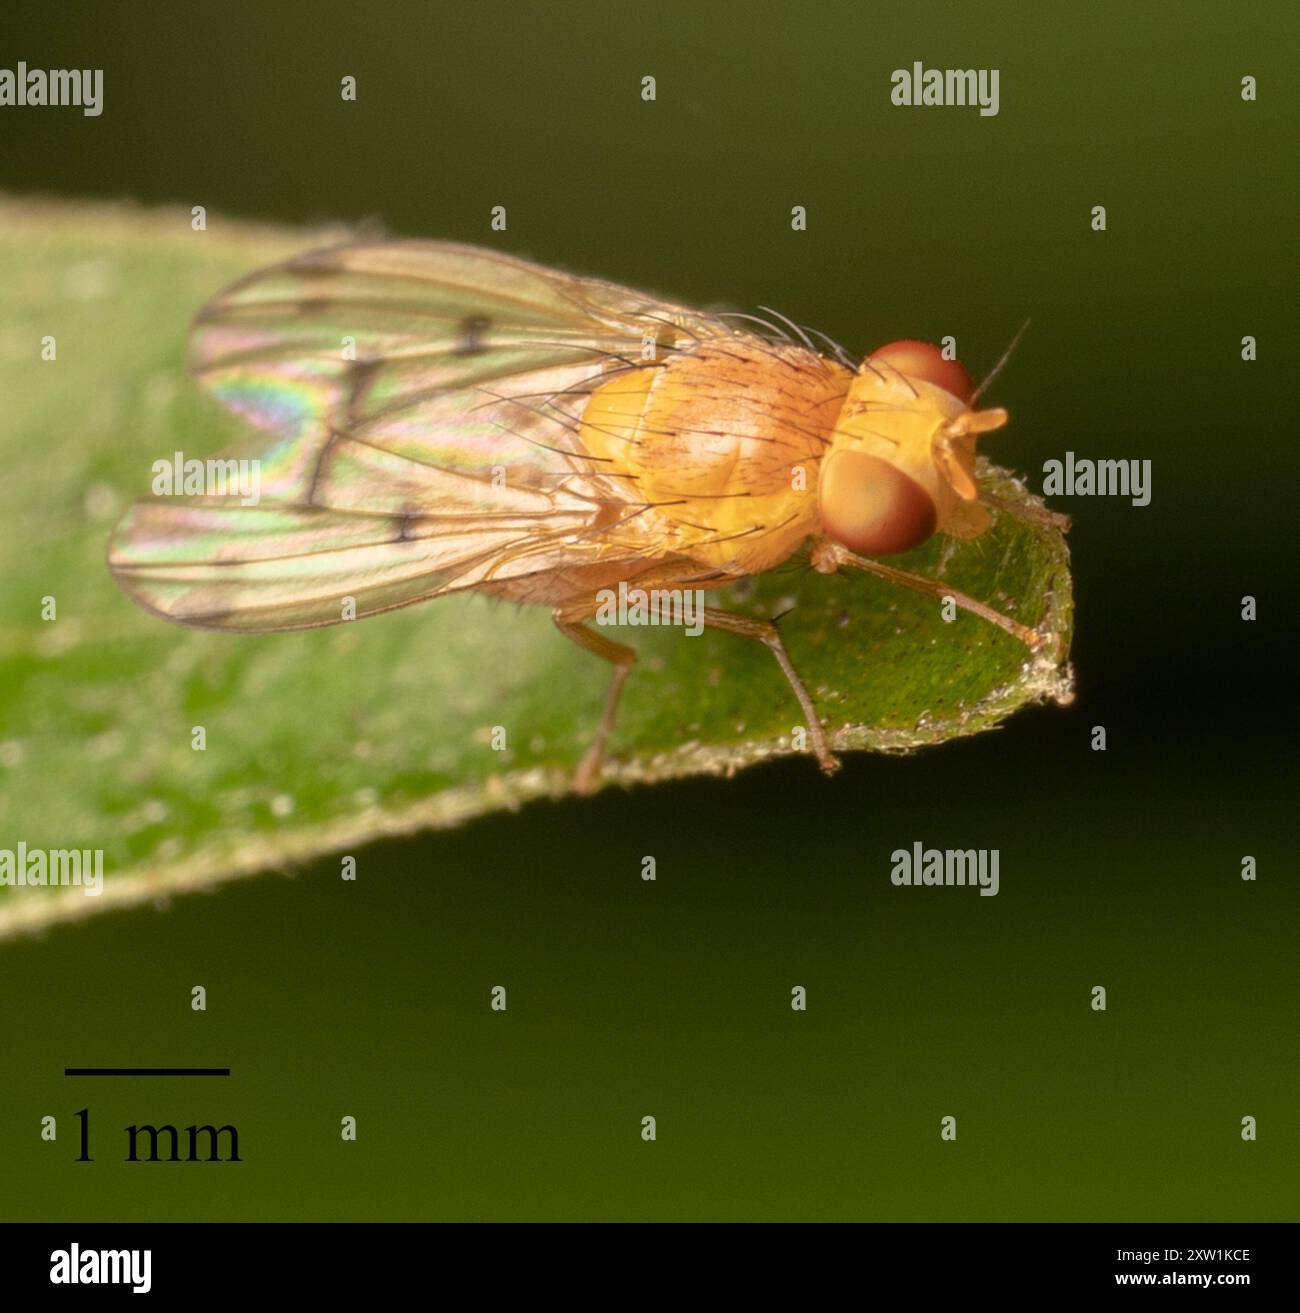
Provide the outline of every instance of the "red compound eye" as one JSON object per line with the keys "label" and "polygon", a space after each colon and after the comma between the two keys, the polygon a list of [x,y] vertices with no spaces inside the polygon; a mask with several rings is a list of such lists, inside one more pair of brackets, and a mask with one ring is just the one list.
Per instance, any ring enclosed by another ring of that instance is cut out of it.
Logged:
{"label": "red compound eye", "polygon": [[905,552],[925,541],[936,531],[936,511],[931,497],[918,483],[884,459],[862,451],[842,450],[830,454],[822,470],[817,493],[826,535],[855,552],[871,556]]}
{"label": "red compound eye", "polygon": [[939,349],[931,344],[914,340],[900,340],[886,345],[871,354],[868,358],[869,363],[884,363],[893,367],[908,377],[920,379],[940,387],[965,403],[969,402],[974,389],[969,376],[961,364],[955,360],[944,359]]}

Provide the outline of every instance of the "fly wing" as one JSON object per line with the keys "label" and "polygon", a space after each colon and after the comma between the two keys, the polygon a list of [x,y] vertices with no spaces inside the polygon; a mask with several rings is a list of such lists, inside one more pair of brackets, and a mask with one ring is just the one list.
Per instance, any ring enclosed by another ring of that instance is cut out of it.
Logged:
{"label": "fly wing", "polygon": [[472,387],[499,393],[511,380],[549,366],[586,365],[600,372],[609,360],[640,364],[646,339],[669,350],[680,339],[733,335],[718,319],[602,281],[574,277],[487,250],[447,243],[405,241],[340,247],[310,253],[250,276],[215,297],[198,315],[191,333],[190,369],[224,404],[257,426],[290,437],[328,414],[342,430],[373,423],[390,435],[405,422],[418,424],[422,407],[437,398]]}
{"label": "fly wing", "polygon": [[[110,566],[120,585],[144,607],[166,618],[199,627],[253,632],[313,627],[374,614],[489,581],[568,566],[576,560],[602,558],[571,541],[583,528],[558,528],[540,517],[489,515],[395,519],[289,506],[224,504],[221,499],[186,498],[173,503],[141,502],[127,512],[110,547]],[[616,560],[622,553],[606,546],[606,557]]]}
{"label": "fly wing", "polygon": [[252,506],[230,497],[167,498],[138,503],[120,522],[109,545],[109,566],[120,585],[143,606],[185,624],[252,631],[306,627],[367,615],[481,583],[580,565],[644,559],[656,550],[638,531],[634,491],[609,461],[584,452],[577,425],[586,397],[615,370],[644,367],[648,342],[655,357],[688,341],[736,334],[720,320],[607,283],[571,277],[488,251],[442,243],[396,242],[317,251],[253,275],[217,296],[197,317],[191,334],[191,368],[197,378],[233,411],[270,436],[256,456],[260,499]]}

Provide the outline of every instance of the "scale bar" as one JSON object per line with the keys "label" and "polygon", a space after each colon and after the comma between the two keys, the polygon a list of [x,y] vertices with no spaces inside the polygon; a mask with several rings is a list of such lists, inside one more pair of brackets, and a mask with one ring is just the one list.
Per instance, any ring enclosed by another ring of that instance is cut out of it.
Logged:
{"label": "scale bar", "polygon": [[186,1077],[229,1076],[231,1069],[226,1067],[69,1067],[65,1069],[65,1076],[125,1077],[136,1076],[177,1076]]}

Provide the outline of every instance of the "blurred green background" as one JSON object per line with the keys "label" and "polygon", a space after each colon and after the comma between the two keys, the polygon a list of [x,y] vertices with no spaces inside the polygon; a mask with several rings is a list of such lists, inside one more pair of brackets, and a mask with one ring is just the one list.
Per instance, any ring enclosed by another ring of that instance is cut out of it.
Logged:
{"label": "blurred green background", "polygon": [[[904,759],[856,757],[829,783],[803,762],[493,816],[458,830],[363,850],[356,884],[340,882],[335,863],[0,946],[0,1072],[8,1103],[0,1149],[0,1208],[6,1218],[1295,1218],[1299,1201],[1297,915],[1286,619],[1293,614],[1295,81],[1297,10],[1275,5],[475,5],[363,6],[319,1],[258,12],[221,5],[7,6],[0,16],[0,65],[105,68],[105,113],[0,108],[0,190],[207,206],[211,214],[292,222],[371,221],[394,233],[474,241],[701,304],[771,305],[864,351],[892,338],[956,336],[971,372],[986,371],[1026,316],[1034,325],[992,395],[1014,415],[994,457],[1039,484],[1044,459],[1076,455],[1152,460],[1153,500],[1069,499],[1078,599],[1075,706],[1020,714],[999,732]],[[218,1119],[238,1123],[244,1165],[123,1165],[121,1126]],[[1001,849],[1001,894],[892,888],[888,853],[914,842]],[[918,58],[928,66],[1001,69],[1001,112],[891,106],[889,74]],[[229,1081],[69,1081],[65,1064],[230,1064]],[[91,1107],[97,1163],[75,1164],[75,1109]],[[488,212],[507,205],[510,231],[493,239]],[[45,1114],[60,1117],[56,1144],[36,1138]],[[491,986],[509,988],[509,1012],[489,1011]],[[1238,618],[1245,593],[1261,599],[1258,622]],[[358,1142],[339,1142],[342,1115],[358,1117]],[[189,1011],[191,985],[207,986],[208,1012]],[[358,103],[339,100],[342,75],[358,77]],[[1239,360],[1245,333],[1260,341],[1257,363]],[[789,230],[794,204],[808,207],[808,232]],[[1238,876],[1245,853],[1259,858],[1257,883]],[[1243,75],[1258,77],[1259,101],[1240,100]],[[808,988],[808,1012],[790,1011],[792,986]],[[940,1142],[942,1116],[958,1118],[958,1141]],[[1107,727],[1108,751],[1090,751],[1091,726]],[[642,1116],[658,1118],[658,1141],[641,1142]],[[1108,207],[1108,232],[1089,230],[1096,204]],[[1240,1140],[1245,1115],[1259,1119],[1258,1143]],[[1109,990],[1105,1014],[1088,1006],[1093,985]]]}

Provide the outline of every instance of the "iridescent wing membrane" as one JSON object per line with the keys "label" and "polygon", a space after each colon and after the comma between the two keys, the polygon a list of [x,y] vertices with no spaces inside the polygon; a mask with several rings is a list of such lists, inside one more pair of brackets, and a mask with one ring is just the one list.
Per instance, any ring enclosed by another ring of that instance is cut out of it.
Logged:
{"label": "iridescent wing membrane", "polygon": [[122,518],[109,545],[109,566],[120,585],[145,607],[172,620],[203,627],[248,631],[301,628],[337,622],[351,597],[358,618],[479,584],[545,571],[647,557],[645,539],[619,530],[636,516],[635,491],[605,463],[583,452],[576,423],[588,394],[616,369],[641,367],[647,337],[665,352],[685,342],[738,334],[720,320],[598,280],[575,278],[488,251],[444,243],[394,242],[317,251],[251,276],[220,294],[199,313],[191,333],[191,371],[223,404],[271,437],[259,453],[260,501],[249,506],[230,496],[156,498],[138,503]]}

